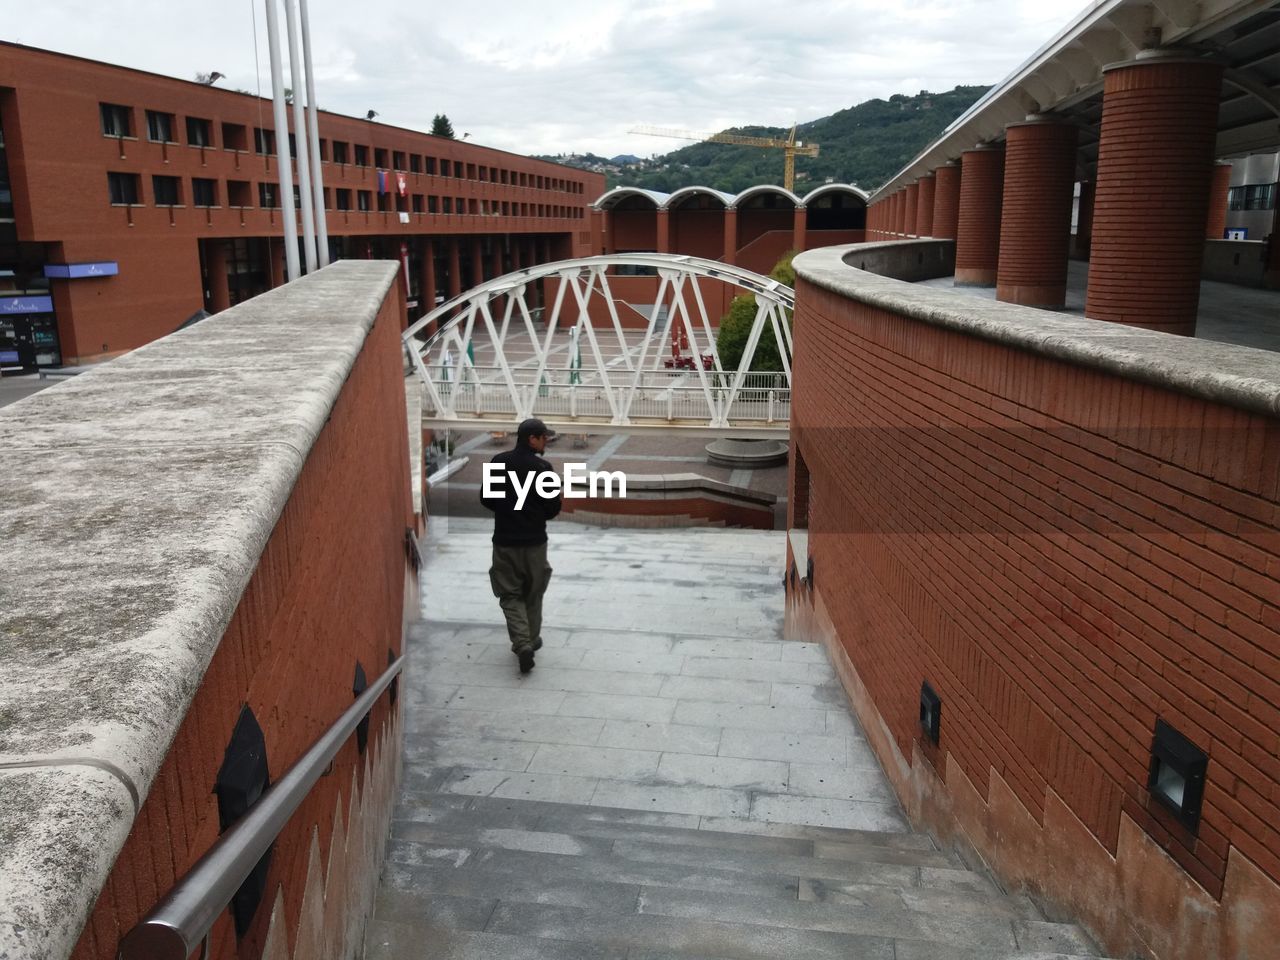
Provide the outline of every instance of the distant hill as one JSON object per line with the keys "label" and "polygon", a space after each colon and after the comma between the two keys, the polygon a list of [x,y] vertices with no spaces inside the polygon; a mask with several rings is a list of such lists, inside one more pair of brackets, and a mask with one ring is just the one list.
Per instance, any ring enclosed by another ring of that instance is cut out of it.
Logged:
{"label": "distant hill", "polygon": [[[872,191],[896,173],[989,88],[984,86],[959,86],[943,94],[923,91],[914,96],[895,95],[886,100],[874,99],[799,126],[796,139],[820,144],[818,158],[796,157],[796,191],[802,194],[826,181],[853,183]],[[562,156],[544,158],[606,174],[608,188],[621,184],[669,192],[688,185],[704,185],[735,194],[751,185],[782,183],[783,151],[704,142],[692,144],[650,159],[631,161],[630,157]],[[779,128],[748,126],[725,131],[751,136],[784,137],[788,131]]]}

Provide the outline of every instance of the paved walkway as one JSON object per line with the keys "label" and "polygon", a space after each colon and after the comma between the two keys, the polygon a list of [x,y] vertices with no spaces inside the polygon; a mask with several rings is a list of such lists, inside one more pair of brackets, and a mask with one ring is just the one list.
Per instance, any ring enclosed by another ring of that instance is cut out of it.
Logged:
{"label": "paved walkway", "polygon": [[682,826],[717,817],[890,831],[906,831],[906,820],[850,712],[821,647],[781,640],[783,533],[605,530],[553,523],[550,557],[556,572],[546,599],[544,643],[532,675],[520,677],[487,579],[490,523],[454,517],[444,533],[434,520],[424,579],[425,628],[412,639],[406,726],[406,789],[639,809],[674,814]]}
{"label": "paved walkway", "polygon": [[[1280,351],[1280,292],[1202,280],[1197,332],[1198,338],[1276,351]],[[1084,317],[1084,310],[1088,263],[1074,260],[1069,263],[1068,286],[1065,313]],[[955,287],[953,276],[926,281],[922,285],[953,289],[957,294],[995,300],[995,288]]]}

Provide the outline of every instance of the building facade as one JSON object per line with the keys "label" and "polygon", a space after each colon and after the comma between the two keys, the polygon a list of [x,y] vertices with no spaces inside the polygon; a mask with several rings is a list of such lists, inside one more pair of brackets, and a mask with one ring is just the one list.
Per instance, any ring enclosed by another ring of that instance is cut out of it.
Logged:
{"label": "building facade", "polygon": [[[284,282],[284,253],[272,104],[264,98],[13,44],[3,44],[0,59],[0,367],[29,368],[107,359],[174,331],[202,311],[215,313]],[[321,110],[319,136],[331,258],[389,258],[402,262],[411,318],[479,281],[521,266],[586,253],[591,241],[590,201],[604,191],[603,176],[519,155]]]}

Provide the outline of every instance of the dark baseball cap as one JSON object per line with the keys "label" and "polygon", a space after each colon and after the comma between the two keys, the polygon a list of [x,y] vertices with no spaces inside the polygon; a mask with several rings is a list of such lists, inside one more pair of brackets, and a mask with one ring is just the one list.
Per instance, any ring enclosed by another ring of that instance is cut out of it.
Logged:
{"label": "dark baseball cap", "polygon": [[535,418],[529,418],[520,423],[517,432],[517,438],[521,440],[536,436],[546,436],[549,432],[547,426],[542,420]]}

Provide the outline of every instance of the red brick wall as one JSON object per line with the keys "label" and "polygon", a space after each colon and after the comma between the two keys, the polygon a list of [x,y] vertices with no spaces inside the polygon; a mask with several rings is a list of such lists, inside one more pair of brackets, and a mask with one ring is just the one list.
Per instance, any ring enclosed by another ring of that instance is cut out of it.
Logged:
{"label": "red brick wall", "polygon": [[[360,660],[371,683],[387,666],[389,649],[400,654],[405,572],[404,529],[414,525],[408,478],[407,428],[398,332],[403,305],[394,286],[281,515],[75,951],[76,960],[115,960],[118,939],[140,920],[209,847],[218,835],[218,808],[212,790],[241,707],[247,702],[263,729],[273,783],[351,703],[355,661]],[[276,842],[265,896],[238,955],[259,957],[276,889],[283,884],[290,931],[297,925],[312,828],[319,827],[322,856],[328,857],[335,805],[363,764],[353,736],[336,757],[332,775],[321,778]],[[229,912],[214,927],[214,957],[238,956]],[[370,746],[390,706],[385,694],[372,712]],[[344,810],[350,812],[350,797],[342,796]]]}
{"label": "red brick wall", "polygon": [[[1038,822],[1052,790],[1113,855],[1123,810],[1214,898],[1220,897],[1231,849],[1280,882],[1280,532],[1280,422],[932,327],[850,301],[801,281],[796,323],[794,430],[815,489],[811,536],[819,592],[842,645],[904,757],[914,755],[920,682],[927,678],[944,700],[941,745],[926,755],[941,774],[954,762],[985,797],[989,776],[998,774]],[[1169,721],[1210,755],[1200,836],[1192,836],[1149,799],[1145,786],[1155,718]]]}

